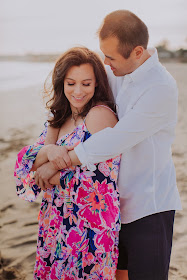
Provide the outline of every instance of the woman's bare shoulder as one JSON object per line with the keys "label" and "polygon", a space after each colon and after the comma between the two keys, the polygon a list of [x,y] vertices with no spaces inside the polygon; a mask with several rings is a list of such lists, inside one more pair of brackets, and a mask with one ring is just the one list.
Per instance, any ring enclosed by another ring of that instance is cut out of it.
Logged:
{"label": "woman's bare shoulder", "polygon": [[90,133],[93,134],[107,127],[114,127],[118,121],[116,115],[110,108],[105,105],[97,105],[90,110],[86,117],[86,126]]}

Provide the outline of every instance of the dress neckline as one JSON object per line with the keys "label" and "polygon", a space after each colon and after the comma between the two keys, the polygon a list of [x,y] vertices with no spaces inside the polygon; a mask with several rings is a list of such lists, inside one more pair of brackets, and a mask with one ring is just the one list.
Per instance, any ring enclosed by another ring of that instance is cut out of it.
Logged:
{"label": "dress neckline", "polygon": [[84,127],[86,130],[87,131],[88,131],[86,125],[85,126],[85,121],[83,119],[83,122],[82,122],[78,125],[70,132],[62,136],[62,137],[57,140],[56,144],[62,143],[65,139],[76,131],[80,126],[84,126]]}
{"label": "dress neckline", "polygon": [[[86,131],[90,133],[91,136],[91,134],[88,130],[85,123],[86,117],[85,115],[85,118],[83,120],[83,122],[82,122],[78,125],[70,132],[64,135],[60,138],[57,140],[56,144],[62,143],[66,138],[75,132],[75,129],[76,131],[79,127],[80,126],[85,126],[83,127],[87,130]],[[103,104],[100,104],[96,105],[93,107],[91,109],[95,107],[104,107],[108,109],[114,113],[116,116],[116,113],[109,107]]]}

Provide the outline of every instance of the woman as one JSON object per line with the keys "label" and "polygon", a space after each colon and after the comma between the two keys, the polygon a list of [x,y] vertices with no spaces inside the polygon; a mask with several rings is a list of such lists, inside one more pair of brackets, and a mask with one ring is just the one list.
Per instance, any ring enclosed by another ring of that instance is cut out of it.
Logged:
{"label": "woman", "polygon": [[[41,190],[40,185],[44,191],[39,218],[39,228],[36,261],[34,271],[34,279],[114,279],[118,256],[118,233],[120,228],[119,207],[119,193],[116,184],[120,160],[120,156],[96,165],[92,172],[81,166],[68,168],[60,171],[54,170],[50,182],[53,187],[47,188],[37,179],[37,186],[34,176],[34,170],[45,164],[49,164],[50,154],[50,141],[46,126],[43,132],[35,144],[23,148],[18,154],[15,170],[18,196],[25,200],[34,201],[37,197]],[[49,107],[54,116],[49,121],[50,125],[58,134],[57,146],[72,148],[89,137],[94,133],[106,127],[113,127],[117,121],[114,111],[114,105],[103,64],[98,56],[86,48],[74,48],[69,50],[58,59],[54,68],[52,79],[52,89],[53,97],[50,101]]]}

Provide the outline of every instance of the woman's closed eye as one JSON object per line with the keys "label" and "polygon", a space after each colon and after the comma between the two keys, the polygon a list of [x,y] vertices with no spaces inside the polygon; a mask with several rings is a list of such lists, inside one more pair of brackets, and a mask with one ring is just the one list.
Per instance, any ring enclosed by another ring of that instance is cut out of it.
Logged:
{"label": "woman's closed eye", "polygon": [[73,86],[75,84],[73,83],[68,83],[68,86]]}
{"label": "woman's closed eye", "polygon": [[92,84],[90,83],[86,83],[88,84],[83,84],[83,86],[90,86]]}
{"label": "woman's closed eye", "polygon": [[[66,85],[70,86],[74,86],[76,84],[74,83],[69,83]],[[87,87],[91,85],[91,83],[87,83],[86,85],[85,83],[81,85],[86,86],[87,86]]]}

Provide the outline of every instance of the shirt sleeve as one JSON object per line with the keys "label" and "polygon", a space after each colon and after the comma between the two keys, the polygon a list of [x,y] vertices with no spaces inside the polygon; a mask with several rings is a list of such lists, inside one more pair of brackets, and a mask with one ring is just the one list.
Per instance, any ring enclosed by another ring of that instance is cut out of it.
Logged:
{"label": "shirt sleeve", "polygon": [[177,87],[165,85],[161,85],[155,86],[149,89],[138,99],[136,103],[119,121],[114,128],[107,128],[95,134],[83,143],[81,143],[75,148],[75,152],[82,164],[87,166],[110,159],[122,153],[136,145],[165,127],[175,125],[177,120]]}

